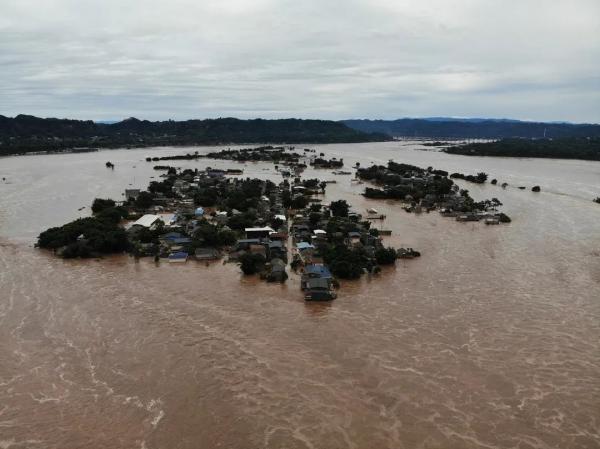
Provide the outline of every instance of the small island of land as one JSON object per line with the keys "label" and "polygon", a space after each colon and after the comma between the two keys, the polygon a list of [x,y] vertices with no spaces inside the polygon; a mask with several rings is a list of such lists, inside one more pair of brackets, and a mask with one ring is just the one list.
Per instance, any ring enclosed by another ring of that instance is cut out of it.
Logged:
{"label": "small island of land", "polygon": [[[307,300],[330,300],[337,297],[338,279],[356,279],[365,274],[378,274],[381,266],[394,264],[398,258],[409,259],[420,256],[414,249],[385,247],[378,231],[371,228],[371,222],[352,210],[344,199],[323,204],[318,196],[324,193],[327,183],[317,179],[302,179],[299,175],[301,167],[295,168],[296,177],[291,181],[288,169],[278,169],[284,179],[279,184],[266,180],[228,176],[225,170],[176,169],[170,166],[162,181],[152,181],[145,192],[128,188],[123,202],[98,198],[92,203],[93,216],[78,219],[59,227],[50,228],[39,235],[37,246],[54,251],[57,256],[68,258],[86,258],[127,252],[136,258],[153,257],[157,262],[163,259],[171,263],[181,263],[191,259],[207,261],[226,257],[227,261],[238,263],[244,275],[257,275],[269,282],[285,282],[287,265],[301,276],[301,286]],[[260,147],[255,153],[270,152]],[[293,247],[288,251],[290,241]]]}
{"label": "small island of land", "polygon": [[[319,196],[325,193],[329,181],[300,177],[309,164],[314,168],[329,169],[343,167],[343,159],[326,158],[325,154],[306,149],[300,154],[292,147],[263,146],[236,150],[226,149],[201,156],[198,152],[159,158],[146,157],[147,162],[158,160],[191,160],[209,158],[243,162],[271,162],[283,178],[280,183],[256,178],[241,178],[241,169],[181,169],[170,166],[154,166],[166,172],[160,181],[151,181],[146,191],[126,189],[124,201],[96,198],[91,207],[93,215],[44,231],[39,235],[37,246],[54,251],[57,256],[68,258],[86,258],[118,253],[128,253],[136,258],[153,257],[157,263],[163,258],[171,263],[181,263],[191,259],[206,261],[223,258],[238,264],[244,275],[257,275],[269,282],[285,282],[288,277],[286,266],[301,276],[301,286],[307,300],[330,300],[337,297],[338,279],[356,279],[365,274],[378,274],[382,265],[392,265],[399,259],[413,259],[421,253],[411,248],[385,247],[382,237],[392,231],[371,228],[372,220],[383,220],[386,216],[369,207],[364,215],[355,211],[346,200],[335,200],[325,205]],[[479,184],[487,182],[488,174],[465,175],[389,161],[387,166],[374,165],[363,169],[356,163],[356,182],[362,179],[378,187],[365,187],[364,196],[375,199],[394,199],[402,201],[404,211],[418,213],[439,210],[442,215],[467,222],[484,220],[485,224],[509,223],[511,219],[497,209],[503,204],[497,199],[475,201],[466,189],[460,189],[453,178]]]}
{"label": "small island of land", "polygon": [[502,204],[497,198],[481,201],[475,201],[469,194],[468,190],[460,188],[451,178],[461,179],[480,184],[485,182],[488,178],[487,174],[482,172],[475,175],[465,175],[457,173],[450,174],[443,170],[436,170],[431,167],[426,169],[416,166],[389,161],[387,166],[375,165],[357,170],[357,178],[376,184],[379,188],[365,187],[364,197],[378,199],[394,199],[402,201],[406,204],[403,208],[408,212],[422,213],[438,209],[443,216],[454,217],[458,221],[478,221],[482,220],[487,224],[507,223],[511,221],[507,215],[497,210]]}

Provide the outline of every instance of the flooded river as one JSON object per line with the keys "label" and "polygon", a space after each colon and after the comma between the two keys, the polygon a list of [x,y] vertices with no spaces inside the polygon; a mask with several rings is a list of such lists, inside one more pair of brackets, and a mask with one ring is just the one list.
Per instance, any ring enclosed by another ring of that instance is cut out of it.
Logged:
{"label": "flooded river", "polygon": [[[144,157],[210,149],[147,149],[102,151],[97,153],[0,158],[0,448],[148,448],[281,448],[340,449],[596,448],[600,447],[600,206],[590,201],[600,194],[600,162],[463,157],[425,151],[415,142],[388,143],[316,146],[328,156],[343,157],[346,164],[395,161],[466,173],[485,171],[510,187],[463,184],[476,199],[499,197],[513,223],[500,226],[456,222],[436,214],[406,214],[397,203],[367,200],[359,194],[365,186],[351,185],[349,177],[307,170],[304,176],[338,180],[329,186],[325,200],[346,198],[359,213],[372,206],[388,216],[382,226],[393,231],[386,244],[412,247],[422,252],[421,259],[399,262],[376,277],[343,283],[337,300],[329,304],[305,304],[295,275],[283,286],[243,277],[235,265],[192,263],[177,266],[120,256],[84,261],[62,261],[32,247],[38,233],[87,213],[94,197],[120,198],[125,188],[144,187],[158,175]],[[281,179],[270,164],[246,164],[244,175]],[[181,167],[239,167],[224,161],[167,161]],[[116,166],[114,172],[103,165],[110,159]],[[532,185],[541,185],[542,193],[531,193]]]}

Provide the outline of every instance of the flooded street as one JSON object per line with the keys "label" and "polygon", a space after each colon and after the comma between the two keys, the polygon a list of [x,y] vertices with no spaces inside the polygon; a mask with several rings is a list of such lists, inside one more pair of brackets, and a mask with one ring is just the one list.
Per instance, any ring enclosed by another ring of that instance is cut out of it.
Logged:
{"label": "flooded street", "polygon": [[[600,448],[600,206],[591,200],[600,195],[600,162],[462,157],[425,150],[414,142],[309,146],[330,156],[343,157],[346,166],[394,161],[471,174],[484,171],[510,187],[461,183],[476,200],[499,197],[513,223],[499,226],[457,222],[434,213],[418,215],[405,213],[397,202],[368,200],[360,195],[365,185],[351,185],[350,177],[307,169],[303,177],[338,180],[328,186],[325,201],[345,198],[359,213],[372,206],[388,216],[381,226],[394,232],[383,241],[388,245],[421,250],[422,258],[400,261],[377,276],[342,282],[337,299],[329,304],[305,303],[295,274],[282,286],[243,276],[235,264],[189,262],[178,266],[121,256],[92,260],[61,260],[32,247],[40,231],[88,214],[94,197],[121,199],[125,188],[143,188],[159,174],[144,157],[212,150],[208,147],[115,150],[92,153],[0,158],[0,449],[42,448],[171,449],[211,448],[408,449]],[[245,164],[244,176],[282,180],[269,163]],[[165,162],[178,167],[242,167],[232,162],[206,160]],[[106,160],[115,163],[115,171],[105,168]],[[541,193],[531,193],[532,185],[541,185]]]}

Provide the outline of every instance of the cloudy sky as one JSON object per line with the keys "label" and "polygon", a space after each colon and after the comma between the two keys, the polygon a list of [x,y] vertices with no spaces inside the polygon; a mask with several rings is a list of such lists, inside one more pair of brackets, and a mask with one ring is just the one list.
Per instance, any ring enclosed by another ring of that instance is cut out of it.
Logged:
{"label": "cloudy sky", "polygon": [[153,120],[219,117],[388,118],[433,116],[506,117],[532,120],[559,120],[600,123],[600,0],[100,0],[0,0],[0,114],[11,116],[22,114],[104,120],[134,116]]}

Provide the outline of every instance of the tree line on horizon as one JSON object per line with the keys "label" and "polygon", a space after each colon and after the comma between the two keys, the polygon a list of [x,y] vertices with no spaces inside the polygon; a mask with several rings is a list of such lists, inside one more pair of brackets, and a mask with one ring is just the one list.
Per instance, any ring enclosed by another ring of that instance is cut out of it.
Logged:
{"label": "tree line on horizon", "polygon": [[391,140],[391,137],[381,133],[368,133],[352,129],[340,122],[324,120],[289,119],[257,119],[245,120],[229,118],[177,121],[170,120],[153,122],[131,118],[115,123],[99,123],[88,120],[80,120],[49,118],[42,118],[26,115],[19,115],[13,118],[0,116],[0,155],[18,154],[41,151],[59,151],[82,147],[108,148],[123,147],[140,147],[164,145],[186,145],[252,143],[345,143],[370,142]]}
{"label": "tree line on horizon", "polygon": [[560,139],[538,139],[534,140],[522,139],[505,139],[493,142],[475,143],[464,145],[450,147],[444,150],[446,153],[473,156],[519,157],[532,158],[542,158],[575,159],[600,161],[600,138],[564,138]]}
{"label": "tree line on horizon", "polygon": [[366,132],[375,132],[387,134],[396,137],[419,138],[456,139],[493,139],[516,138],[532,139],[549,138],[586,137],[600,137],[600,124],[583,124],[532,122],[514,120],[472,119],[409,119],[387,120],[372,120],[360,119],[358,120],[346,120],[342,122],[354,129]]}

